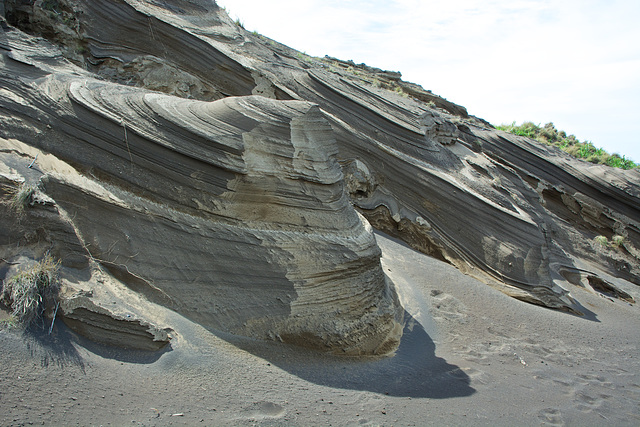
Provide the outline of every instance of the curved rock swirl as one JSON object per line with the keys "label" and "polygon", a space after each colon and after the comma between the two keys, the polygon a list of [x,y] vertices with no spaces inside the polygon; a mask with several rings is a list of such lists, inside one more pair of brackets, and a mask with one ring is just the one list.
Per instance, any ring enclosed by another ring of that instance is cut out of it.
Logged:
{"label": "curved rock swirl", "polygon": [[[317,104],[334,133],[352,202],[379,229],[395,234],[417,249],[448,262],[515,297],[536,304],[577,312],[584,310],[568,293],[571,285],[589,287],[598,280],[611,276],[640,284],[640,219],[638,172],[608,171],[573,159],[553,148],[544,148],[531,141],[494,130],[490,124],[467,114],[465,109],[399,79],[401,75],[343,61],[311,58],[237,26],[212,1],[165,2],[60,0],[79,16],[75,41],[55,40],[66,47],[79,43],[87,49],[81,58],[76,57],[87,69],[116,82],[148,87],[188,98],[215,99],[231,95],[261,94],[276,99],[298,99]],[[279,112],[270,117],[265,111],[297,108],[301,118],[313,116],[304,102],[276,104],[253,98],[242,101],[234,98],[208,105],[131,92],[122,87],[112,89],[120,97],[98,96],[99,87],[90,82],[86,89],[72,90],[76,105],[60,120],[67,137],[83,140],[63,158],[79,157],[85,170],[106,170],[107,181],[129,185],[144,199],[170,204],[184,214],[216,216],[221,222],[239,219],[266,229],[282,222],[292,227],[327,227],[318,216],[299,214],[298,202],[315,203],[315,196],[326,202],[316,209],[342,209],[343,197],[329,185],[317,186],[308,169],[302,191],[287,193],[283,179],[253,177],[251,169],[267,173],[285,158],[298,158],[289,148],[262,143],[285,131],[302,143],[306,138],[291,114]],[[101,138],[110,143],[101,147],[120,160],[109,164],[91,154],[90,143]],[[355,221],[352,214],[336,215],[348,230]],[[96,115],[103,117],[100,130],[81,125],[93,121]],[[208,127],[217,128],[215,142],[207,141]],[[204,145],[220,155],[211,163]],[[596,244],[603,240],[622,242],[617,246]],[[176,83],[185,83],[188,90],[176,90]],[[319,157],[313,168],[334,167],[321,165]],[[162,149],[162,156],[148,154]],[[122,136],[128,131],[128,147]],[[65,144],[54,147],[63,153]],[[308,156],[308,147],[298,151]]]}
{"label": "curved rock swirl", "polygon": [[[2,78],[3,90],[17,93],[38,107],[39,125],[47,130],[25,135],[28,143],[43,148],[76,167],[83,175],[52,173],[43,178],[44,190],[69,219],[88,254],[128,286],[208,327],[237,334],[264,339],[274,339],[344,354],[383,354],[393,350],[400,341],[402,309],[380,266],[380,251],[366,221],[353,209],[346,193],[333,132],[316,105],[300,101],[278,101],[256,96],[229,98],[213,102],[180,99],[176,97],[62,73],[26,83]],[[4,108],[25,121],[33,120],[16,106],[6,102]]]}
{"label": "curved rock swirl", "polygon": [[[310,78],[297,76],[297,83],[304,88],[305,98],[320,102],[330,115],[345,164],[348,181],[359,175],[362,189],[351,193],[355,203],[375,227],[400,237],[415,248],[452,264],[464,272],[486,280],[510,295],[526,301],[555,308],[578,311],[568,293],[552,280],[549,261],[549,242],[536,220],[538,212],[520,193],[525,190],[517,187],[522,180],[514,173],[502,171],[490,160],[460,144],[450,148],[448,141],[459,133],[456,127],[442,129],[439,124],[447,122],[439,115],[423,110],[410,111],[397,105],[389,109],[386,101],[375,101],[380,97],[363,87],[354,90],[340,79],[312,74]],[[365,170],[355,170],[351,167],[353,158],[360,159]],[[502,178],[509,186],[507,191],[495,184]],[[479,173],[485,167],[490,172]]]}
{"label": "curved rock swirl", "polygon": [[[352,199],[374,227],[398,236],[417,249],[445,261],[516,298],[532,303],[577,313],[588,311],[568,293],[572,285],[599,291],[589,284],[588,277],[610,275],[640,285],[640,189],[637,171],[624,171],[590,164],[573,158],[553,147],[546,147],[527,139],[497,131],[488,123],[452,108],[434,108],[405,92],[403,96],[375,86],[386,72],[355,64],[348,70],[335,69],[335,61],[320,60],[310,65],[298,60],[299,67],[291,66],[293,55],[283,56],[284,48],[271,46],[247,33],[246,37],[261,46],[246,53],[276,84],[286,86],[302,98],[320,105],[334,129]],[[624,242],[615,247],[594,243],[603,238]],[[264,51],[275,50],[283,60],[277,63]],[[237,55],[245,49],[230,43],[227,49]],[[606,294],[615,296],[621,292],[606,279],[613,291]]]}

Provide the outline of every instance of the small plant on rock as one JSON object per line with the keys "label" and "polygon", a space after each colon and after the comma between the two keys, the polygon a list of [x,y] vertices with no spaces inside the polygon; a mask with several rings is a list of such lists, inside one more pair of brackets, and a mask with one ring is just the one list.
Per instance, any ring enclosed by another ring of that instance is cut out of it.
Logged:
{"label": "small plant on rock", "polygon": [[521,136],[529,137],[547,145],[555,146],[572,156],[595,164],[601,164],[623,169],[627,170],[629,169],[640,168],[640,164],[637,164],[623,155],[615,154],[610,154],[603,149],[595,146],[592,142],[586,141],[581,142],[573,135],[567,136],[566,131],[558,131],[552,122],[546,123],[543,127],[532,122],[528,121],[518,125],[514,122],[497,126],[497,129]]}
{"label": "small plant on rock", "polygon": [[11,199],[11,205],[18,213],[22,213],[28,205],[29,206],[33,202],[33,198],[37,190],[37,187],[29,184],[24,183],[20,187],[16,192]]}
{"label": "small plant on rock", "polygon": [[313,63],[313,58],[307,54],[306,53],[298,52],[297,54],[297,58],[302,61],[309,63]]}
{"label": "small plant on rock", "polygon": [[28,325],[41,318],[47,307],[54,303],[59,289],[59,263],[48,254],[39,262],[28,269],[17,274],[3,283],[0,295],[0,301],[12,310],[12,314],[20,323]]}
{"label": "small plant on rock", "polygon": [[595,243],[603,247],[609,247],[609,242],[606,236],[600,235],[594,238]]}
{"label": "small plant on rock", "polygon": [[626,238],[623,236],[619,235],[615,235],[612,239],[612,245],[619,248],[620,247],[624,245]]}

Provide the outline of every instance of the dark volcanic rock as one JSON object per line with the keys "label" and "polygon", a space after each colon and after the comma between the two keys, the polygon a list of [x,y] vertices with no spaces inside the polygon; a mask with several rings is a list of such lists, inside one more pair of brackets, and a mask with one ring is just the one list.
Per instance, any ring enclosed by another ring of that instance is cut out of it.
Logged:
{"label": "dark volcanic rock", "polygon": [[[509,135],[468,114],[464,108],[400,79],[400,74],[330,58],[312,58],[236,26],[214,2],[201,0],[175,2],[68,0],[52,2],[8,0],[4,2],[7,20],[0,40],[2,63],[0,78],[0,135],[5,153],[46,153],[67,166],[44,168],[40,185],[77,237],[72,250],[53,234],[47,240],[77,257],[83,254],[108,270],[110,274],[153,301],[168,306],[207,326],[249,336],[271,338],[349,353],[379,353],[391,350],[399,338],[397,301],[380,268],[379,251],[367,226],[351,207],[352,202],[374,227],[397,236],[418,250],[443,260],[523,301],[580,313],[581,307],[569,294],[570,286],[587,286],[611,296],[626,297],[602,276],[614,276],[640,285],[640,173],[587,164],[525,138]],[[23,173],[6,166],[6,175]],[[49,42],[25,34],[43,35]]]}

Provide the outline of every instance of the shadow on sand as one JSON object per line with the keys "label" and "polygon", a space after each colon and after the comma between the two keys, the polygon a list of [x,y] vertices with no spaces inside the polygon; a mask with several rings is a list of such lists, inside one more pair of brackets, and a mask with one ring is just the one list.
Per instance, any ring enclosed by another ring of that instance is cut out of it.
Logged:
{"label": "shadow on sand", "polygon": [[282,369],[307,381],[320,385],[335,388],[374,392],[390,396],[441,399],[468,396],[476,392],[470,385],[469,376],[457,366],[449,364],[443,359],[435,355],[435,344],[419,323],[405,312],[405,324],[402,342],[393,356],[360,358],[333,356],[282,344],[251,341],[235,337],[221,337],[236,346],[261,358]]}
{"label": "shadow on sand", "polygon": [[156,362],[163,354],[172,351],[171,344],[158,351],[151,351],[135,350],[100,344],[83,337],[70,330],[61,320],[57,319],[50,334],[47,327],[42,327],[38,325],[27,328],[22,335],[26,345],[33,357],[40,357],[42,366],[56,365],[62,367],[69,365],[74,365],[84,370],[83,358],[76,348],[79,346],[104,358],[112,359],[122,362],[141,364],[150,364]]}
{"label": "shadow on sand", "polygon": [[79,368],[84,372],[85,366],[82,358],[75,346],[71,343],[74,339],[72,335],[65,327],[61,328],[57,324],[52,330],[50,334],[48,330],[49,325],[44,325],[44,321],[43,324],[32,325],[24,330],[22,336],[25,345],[33,358],[39,358],[42,367],[56,366],[63,368],[70,366],[74,366]]}

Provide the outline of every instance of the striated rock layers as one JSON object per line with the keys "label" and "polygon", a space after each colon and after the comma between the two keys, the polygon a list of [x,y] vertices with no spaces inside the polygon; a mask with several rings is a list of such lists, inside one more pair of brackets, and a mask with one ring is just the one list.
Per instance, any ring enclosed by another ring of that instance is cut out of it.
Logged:
{"label": "striated rock layers", "polygon": [[[380,253],[370,227],[352,207],[344,187],[334,134],[318,107],[303,101],[278,101],[259,96],[231,97],[212,102],[190,100],[99,80],[64,67],[64,62],[36,44],[25,50],[21,34],[9,32],[11,51],[4,55],[0,79],[3,121],[3,152],[29,155],[24,145],[46,151],[60,161],[54,166],[41,159],[40,191],[50,198],[50,208],[58,212],[60,227],[75,235],[55,236],[49,226],[41,232],[52,245],[51,252],[64,266],[83,269],[85,254],[114,277],[158,304],[163,304],[210,328],[252,337],[274,339],[347,354],[373,354],[390,352],[398,344],[401,332],[399,305],[380,267]],[[105,312],[91,301],[83,305],[63,304],[68,325],[82,331]],[[10,246],[18,236],[5,236],[5,245]],[[36,206],[25,210],[33,217]]]}
{"label": "striated rock layers", "polygon": [[[397,236],[418,250],[441,259],[521,300],[580,314],[585,309],[569,294],[572,286],[582,286],[612,297],[631,299],[613,283],[619,279],[640,285],[640,173],[587,164],[528,139],[499,132],[461,107],[402,79],[400,74],[330,58],[312,58],[235,25],[213,1],[87,0],[32,1],[5,0],[1,50],[0,109],[4,152],[32,156],[47,153],[66,165],[44,170],[40,188],[60,216],[59,237],[46,236],[67,266],[89,258],[119,282],[208,326],[253,337],[270,338],[348,353],[380,353],[392,349],[399,339],[398,305],[380,268],[379,251],[366,224],[351,207],[352,202],[374,227]],[[5,246],[20,237],[6,232]],[[73,229],[74,239],[61,230]],[[26,34],[43,35],[49,42]]]}

